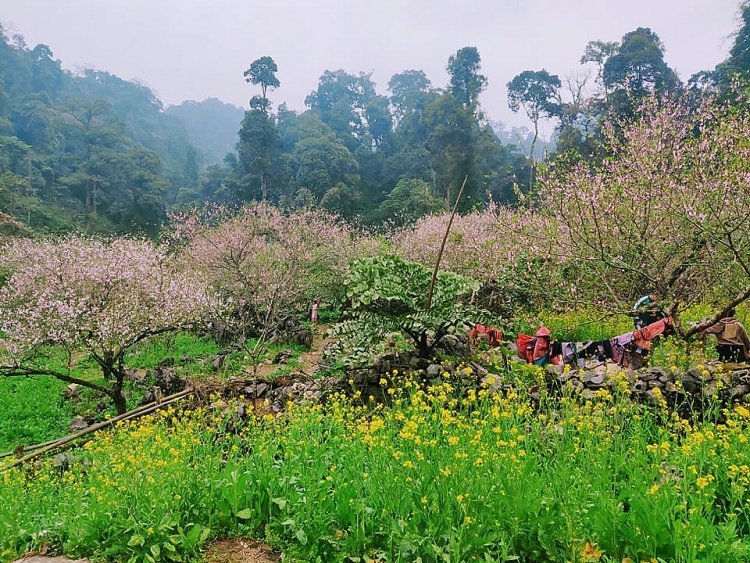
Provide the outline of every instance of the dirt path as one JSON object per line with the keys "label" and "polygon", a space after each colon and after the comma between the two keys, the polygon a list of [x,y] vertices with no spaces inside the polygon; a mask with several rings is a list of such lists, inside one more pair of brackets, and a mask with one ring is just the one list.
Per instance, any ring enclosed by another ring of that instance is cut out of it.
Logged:
{"label": "dirt path", "polygon": [[[282,554],[276,552],[269,546],[262,542],[240,538],[230,538],[215,541],[209,545],[200,560],[204,563],[280,563]],[[15,561],[14,563],[89,563],[89,560],[71,560],[64,557],[49,557],[42,555],[29,555]]]}
{"label": "dirt path", "polygon": [[231,538],[213,542],[207,549],[203,558],[204,563],[278,563],[281,559],[281,554],[274,551],[271,547],[264,543],[252,540],[248,540],[240,538]]}
{"label": "dirt path", "polygon": [[[313,341],[310,350],[298,355],[302,365],[297,369],[311,376],[316,370],[322,358],[323,352],[326,345],[334,340],[327,335],[328,325],[319,324],[314,328]],[[275,372],[284,368],[284,364],[275,364],[268,360],[255,368],[249,365],[245,370],[246,373],[253,374],[259,377],[265,377],[272,376]]]}

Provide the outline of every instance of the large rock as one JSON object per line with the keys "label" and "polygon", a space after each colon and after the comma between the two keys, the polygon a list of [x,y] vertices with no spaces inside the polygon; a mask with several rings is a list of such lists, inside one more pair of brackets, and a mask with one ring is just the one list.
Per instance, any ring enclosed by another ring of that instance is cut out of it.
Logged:
{"label": "large rock", "polygon": [[297,318],[289,317],[279,321],[273,331],[270,340],[272,343],[285,344],[294,344],[303,346],[310,350],[313,342],[313,332],[302,324]]}

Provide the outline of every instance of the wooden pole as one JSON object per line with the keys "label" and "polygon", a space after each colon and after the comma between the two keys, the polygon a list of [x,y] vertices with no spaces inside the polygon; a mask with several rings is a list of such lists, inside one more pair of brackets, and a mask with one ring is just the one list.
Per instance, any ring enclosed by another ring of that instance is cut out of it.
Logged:
{"label": "wooden pole", "polygon": [[454,217],[457,211],[457,208],[468,178],[467,174],[464,179],[459,192],[448,224],[446,230],[436,261],[431,281],[426,303],[425,310],[429,312],[431,307],[431,303],[440,262],[451,226]]}

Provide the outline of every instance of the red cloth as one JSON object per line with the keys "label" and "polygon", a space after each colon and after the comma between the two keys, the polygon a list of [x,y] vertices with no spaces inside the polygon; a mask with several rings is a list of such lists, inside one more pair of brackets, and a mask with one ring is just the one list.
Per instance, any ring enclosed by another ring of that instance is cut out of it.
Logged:
{"label": "red cloth", "polygon": [[652,341],[655,337],[665,333],[669,329],[671,329],[672,317],[667,317],[667,318],[659,320],[633,332],[633,338],[632,345],[635,347],[639,347],[649,351],[651,348]]}
{"label": "red cloth", "polygon": [[519,356],[523,359],[527,361],[527,363],[533,363],[533,352],[534,346],[536,339],[529,335],[519,333],[516,342],[518,350]]}
{"label": "red cloth", "polygon": [[474,340],[481,335],[485,335],[490,345],[495,347],[500,346],[504,336],[504,334],[502,330],[496,327],[490,327],[477,323],[470,332],[470,338]]}
{"label": "red cloth", "polygon": [[550,353],[551,341],[551,332],[545,327],[540,327],[536,333],[536,343],[535,341],[532,357],[532,363],[534,363]]}

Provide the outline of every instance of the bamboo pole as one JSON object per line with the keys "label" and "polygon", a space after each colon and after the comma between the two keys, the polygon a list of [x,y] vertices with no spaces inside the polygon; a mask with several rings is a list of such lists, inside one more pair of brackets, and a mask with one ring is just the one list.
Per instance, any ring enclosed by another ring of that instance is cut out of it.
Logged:
{"label": "bamboo pole", "polygon": [[[48,452],[84,436],[112,425],[118,422],[135,418],[148,414],[166,406],[170,405],[179,399],[193,393],[194,389],[192,387],[169,396],[158,402],[150,403],[118,416],[91,426],[79,432],[48,443],[30,447],[29,449],[37,449],[32,453],[28,454],[16,460],[8,466],[1,468],[0,473],[4,473],[10,469],[25,462],[40,456]],[[2,456],[10,455],[6,453]]]}
{"label": "bamboo pole", "polygon": [[427,298],[425,309],[428,313],[430,310],[433,293],[439,266],[447,239],[459,202],[469,175],[466,175],[464,179],[461,187],[455,202],[453,210],[437,257],[433,273]]}

